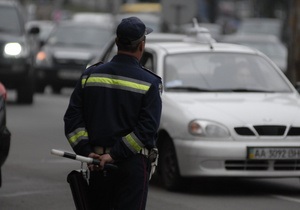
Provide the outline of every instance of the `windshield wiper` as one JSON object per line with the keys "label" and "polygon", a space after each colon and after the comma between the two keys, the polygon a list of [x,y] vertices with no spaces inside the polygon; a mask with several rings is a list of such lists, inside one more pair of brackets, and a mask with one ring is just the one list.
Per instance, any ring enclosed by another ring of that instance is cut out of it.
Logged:
{"label": "windshield wiper", "polygon": [[200,92],[209,92],[212,90],[200,88],[191,86],[175,86],[173,87],[168,87],[165,89],[170,90],[178,90],[185,91]]}
{"label": "windshield wiper", "polygon": [[235,88],[237,89],[232,89],[229,91],[236,92],[264,92],[271,93],[275,91],[264,90],[254,89],[240,88]]}
{"label": "windshield wiper", "polygon": [[200,92],[260,92],[273,93],[274,91],[263,90],[255,89],[240,88],[232,89],[207,89],[201,88],[190,86],[175,86],[173,87],[168,87],[165,89],[170,90],[178,90],[183,91]]}

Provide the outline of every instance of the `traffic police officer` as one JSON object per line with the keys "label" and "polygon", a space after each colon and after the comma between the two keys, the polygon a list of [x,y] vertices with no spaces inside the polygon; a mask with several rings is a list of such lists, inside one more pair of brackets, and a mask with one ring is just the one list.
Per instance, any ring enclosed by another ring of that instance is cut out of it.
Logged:
{"label": "traffic police officer", "polygon": [[[115,41],[119,51],[110,62],[103,64],[96,64],[88,68],[82,75],[71,96],[69,105],[64,116],[65,128],[65,134],[74,151],[78,154],[99,159],[101,163],[99,169],[94,165],[89,165],[90,172],[89,190],[90,203],[93,209],[136,210],[141,210],[145,209],[147,199],[150,165],[148,154],[150,150],[156,146],[157,132],[159,126],[162,106],[161,97],[161,78],[141,66],[139,62],[144,51],[146,39],[146,35],[152,32],[151,28],[146,27],[142,21],[136,17],[130,17],[122,20],[117,28]],[[101,170],[106,163],[113,163],[119,167],[116,171],[109,171],[107,176]]]}

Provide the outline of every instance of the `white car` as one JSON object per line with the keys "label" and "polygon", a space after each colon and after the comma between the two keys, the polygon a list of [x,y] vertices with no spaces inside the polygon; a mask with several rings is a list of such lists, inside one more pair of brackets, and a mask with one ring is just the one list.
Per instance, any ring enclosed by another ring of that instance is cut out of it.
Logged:
{"label": "white car", "polygon": [[[300,177],[300,100],[298,92],[278,67],[266,56],[258,51],[245,46],[213,42],[209,37],[196,34],[180,41],[172,42],[146,42],[146,48],[141,63],[163,78],[164,91],[162,95],[163,108],[157,145],[159,150],[158,176],[162,181],[165,187],[170,190],[178,189],[182,183],[183,178],[202,177],[253,177],[257,178],[270,177]],[[116,53],[115,49],[107,49],[100,57],[105,63]],[[152,39],[150,34],[146,39]]]}

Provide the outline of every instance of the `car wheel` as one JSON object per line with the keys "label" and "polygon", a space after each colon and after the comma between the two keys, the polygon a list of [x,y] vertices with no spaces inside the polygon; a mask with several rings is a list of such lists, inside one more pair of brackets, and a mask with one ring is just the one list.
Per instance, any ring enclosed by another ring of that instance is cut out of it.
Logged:
{"label": "car wheel", "polygon": [[159,175],[161,178],[162,183],[165,188],[172,191],[177,190],[179,190],[182,186],[182,179],[180,175],[175,149],[171,139],[164,139],[160,149],[159,164],[158,163],[159,171]]}
{"label": "car wheel", "polygon": [[33,82],[34,84],[33,78],[27,78],[29,79],[25,79],[18,88],[17,91],[17,102],[23,104],[33,104],[34,86]]}

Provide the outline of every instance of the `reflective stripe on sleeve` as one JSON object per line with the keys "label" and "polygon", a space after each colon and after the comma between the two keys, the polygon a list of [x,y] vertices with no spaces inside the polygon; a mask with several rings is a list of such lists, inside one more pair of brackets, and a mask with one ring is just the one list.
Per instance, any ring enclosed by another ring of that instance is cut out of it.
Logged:
{"label": "reflective stripe on sleeve", "polygon": [[140,152],[141,150],[144,146],[144,145],[136,136],[133,132],[129,134],[122,138],[122,139],[125,144],[134,154]]}
{"label": "reflective stripe on sleeve", "polygon": [[82,79],[82,86],[83,88],[85,83],[87,87],[88,86],[94,86],[105,87],[124,90],[144,94],[149,90],[151,84],[147,82],[126,77],[114,75],[104,74],[92,74],[88,79],[85,75]]}
{"label": "reflective stripe on sleeve", "polygon": [[88,77],[88,75],[84,75],[81,80],[82,89],[83,88],[84,88],[86,81]]}
{"label": "reflective stripe on sleeve", "polygon": [[73,147],[77,145],[81,140],[85,140],[88,139],[88,134],[85,128],[77,128],[76,130],[68,134],[68,140],[71,146]]}

